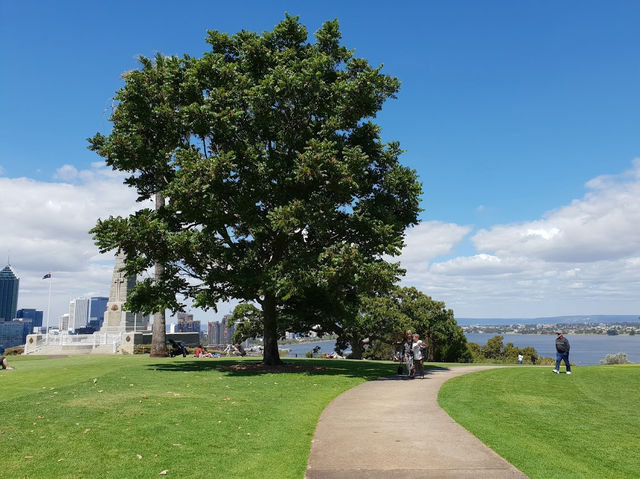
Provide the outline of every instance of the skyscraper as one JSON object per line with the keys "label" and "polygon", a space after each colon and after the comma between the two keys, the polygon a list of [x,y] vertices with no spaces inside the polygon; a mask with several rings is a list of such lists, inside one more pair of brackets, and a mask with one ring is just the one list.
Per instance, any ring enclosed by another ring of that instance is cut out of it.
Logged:
{"label": "skyscraper", "polygon": [[80,297],[70,301],[69,310],[69,329],[74,331],[78,329],[84,328],[87,326],[89,319],[89,298]]}
{"label": "skyscraper", "polygon": [[96,330],[99,330],[102,326],[109,298],[107,297],[90,297],[89,300],[89,313],[88,324]]}
{"label": "skyscraper", "polygon": [[17,306],[19,283],[19,279],[11,266],[8,265],[0,271],[0,321],[10,321],[14,319],[17,311]]}
{"label": "skyscraper", "polygon": [[188,313],[178,312],[177,317],[178,321],[175,328],[175,332],[196,332],[200,333],[201,324],[200,321],[193,320],[193,314]]}
{"label": "skyscraper", "polygon": [[221,337],[221,326],[222,326],[220,322],[208,322],[208,339],[209,345],[218,345],[222,344]]}
{"label": "skyscraper", "polygon": [[22,344],[24,344],[23,339],[24,325],[19,321],[2,321],[0,324],[0,352],[4,352],[5,348],[16,346]]}
{"label": "skyscraper", "polygon": [[62,315],[60,319],[59,326],[60,331],[67,331],[69,328],[69,314],[67,313]]}
{"label": "skyscraper", "polygon": [[43,312],[35,309],[29,308],[23,308],[16,311],[16,319],[31,320],[33,327],[42,327],[43,321]]}

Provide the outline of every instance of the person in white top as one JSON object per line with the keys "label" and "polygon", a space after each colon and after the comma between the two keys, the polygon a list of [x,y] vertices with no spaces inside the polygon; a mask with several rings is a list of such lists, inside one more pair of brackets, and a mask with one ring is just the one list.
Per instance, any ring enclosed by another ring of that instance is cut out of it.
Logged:
{"label": "person in white top", "polygon": [[419,339],[419,334],[415,333],[413,335],[412,349],[414,364],[414,371],[419,373],[422,378],[424,378],[424,372],[423,357],[426,352],[426,345],[423,341]]}

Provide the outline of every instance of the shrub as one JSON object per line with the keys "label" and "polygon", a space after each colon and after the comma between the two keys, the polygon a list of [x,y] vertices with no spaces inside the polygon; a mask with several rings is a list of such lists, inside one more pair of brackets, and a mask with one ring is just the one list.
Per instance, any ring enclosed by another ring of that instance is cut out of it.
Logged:
{"label": "shrub", "polygon": [[625,364],[631,363],[628,361],[627,354],[623,352],[620,352],[616,354],[607,354],[604,360],[600,360],[600,365]]}
{"label": "shrub", "polygon": [[376,360],[392,360],[394,353],[394,347],[390,344],[380,341],[373,341],[373,344],[363,352],[363,358],[367,359]]}
{"label": "shrub", "polygon": [[505,345],[503,343],[504,337],[498,335],[489,339],[486,345],[481,346],[476,343],[471,342],[467,343],[468,361],[485,363],[485,362],[501,364],[508,363],[517,363],[519,354],[523,354],[523,363],[540,364],[547,364],[545,360],[553,361],[549,358],[545,358],[539,357],[537,352],[534,347],[529,346],[522,348],[515,346],[510,342]]}
{"label": "shrub", "polygon": [[554,359],[550,357],[541,356],[537,359],[536,363],[537,365],[550,366],[555,366],[555,359]]}
{"label": "shrub", "polygon": [[6,348],[3,354],[6,356],[11,356],[20,355],[24,354],[24,346],[18,346],[14,347]]}
{"label": "shrub", "polygon": [[134,354],[150,354],[151,350],[151,344],[146,345],[144,344],[139,344],[134,346]]}

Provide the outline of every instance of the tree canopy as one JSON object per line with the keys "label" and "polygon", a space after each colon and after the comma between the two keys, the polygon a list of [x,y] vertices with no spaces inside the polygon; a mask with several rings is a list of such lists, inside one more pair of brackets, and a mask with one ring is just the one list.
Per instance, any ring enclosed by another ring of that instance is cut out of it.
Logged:
{"label": "tree canopy", "polygon": [[456,322],[453,311],[447,308],[444,302],[434,300],[414,287],[394,288],[389,295],[363,299],[359,314],[350,320],[339,325],[336,330],[338,334],[337,346],[344,351],[348,344],[351,348],[353,357],[362,357],[367,346],[369,356],[387,360],[396,345],[402,341],[406,330],[418,333],[428,346],[427,360],[434,361],[466,362],[471,360],[471,355],[467,348],[467,342],[461,327]]}
{"label": "tree canopy", "polygon": [[138,190],[140,200],[156,197],[156,208],[144,208],[129,216],[100,219],[92,232],[101,252],[117,248],[125,252],[127,273],[140,274],[160,263],[163,271],[140,282],[130,299],[131,306],[148,313],[168,308],[176,312],[185,306],[183,298],[190,298],[196,307],[213,308],[220,301],[239,299],[256,303],[261,309],[265,342],[265,363],[279,364],[277,343],[278,329],[303,330],[319,324],[329,329],[359,307],[359,297],[387,292],[402,272],[399,265],[384,260],[400,253],[405,229],[418,221],[420,187],[416,173],[398,162],[401,151],[398,142],[384,143],[373,120],[384,102],[396,95],[400,83],[342,45],[338,21],[327,21],[315,34],[315,42],[309,42],[306,28],[288,14],[272,31],[261,34],[245,31],[232,35],[209,30],[207,41],[212,49],[200,58],[156,56],[154,60],[141,58],[141,69],[123,75],[125,85],[117,92],[112,134],[93,136],[90,146],[114,168],[132,173],[125,182]]}

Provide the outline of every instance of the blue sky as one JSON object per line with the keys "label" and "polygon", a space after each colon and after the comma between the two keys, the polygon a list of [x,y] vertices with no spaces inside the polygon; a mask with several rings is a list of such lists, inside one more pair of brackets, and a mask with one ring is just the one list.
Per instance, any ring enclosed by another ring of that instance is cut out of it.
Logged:
{"label": "blue sky", "polygon": [[[13,265],[23,277],[23,307],[42,307],[41,286],[32,278],[51,269],[58,271],[59,311],[70,296],[88,293],[107,294],[98,284],[111,273],[86,238],[74,240],[68,229],[83,235],[99,216],[126,211],[128,196],[115,186],[120,180],[96,164],[101,159],[86,149],[86,137],[109,130],[108,113],[122,73],[137,67],[136,56],[156,53],[201,55],[208,47],[204,40],[207,28],[233,33],[243,29],[261,31],[273,28],[286,12],[297,15],[313,34],[325,19],[339,18],[345,45],[403,82],[398,99],[387,102],[378,118],[385,140],[398,140],[407,151],[402,160],[417,170],[424,185],[422,226],[409,233],[406,283],[417,285],[464,316],[528,316],[577,313],[636,314],[640,309],[637,293],[640,240],[631,226],[639,208],[633,194],[640,166],[633,160],[640,155],[640,56],[637,51],[640,2],[538,1],[314,2],[41,2],[0,0],[0,184],[7,194],[24,193],[24,201],[0,211],[0,217],[13,233],[0,232],[0,254],[11,254]],[[42,208],[57,212],[44,215],[37,223],[20,226]],[[48,255],[33,252],[53,235],[67,240],[47,243]],[[65,242],[82,251],[80,260],[65,250]],[[44,228],[58,213],[61,220]],[[88,286],[86,291],[74,285],[78,281]],[[67,232],[57,233],[69,221]],[[586,253],[576,258],[575,248]]]}

